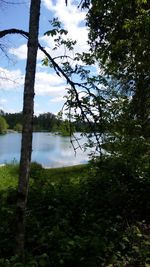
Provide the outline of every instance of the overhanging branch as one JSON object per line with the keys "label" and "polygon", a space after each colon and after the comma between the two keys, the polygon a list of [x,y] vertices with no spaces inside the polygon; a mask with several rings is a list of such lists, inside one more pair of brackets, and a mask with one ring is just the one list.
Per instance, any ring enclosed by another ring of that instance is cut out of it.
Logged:
{"label": "overhanging branch", "polygon": [[29,37],[29,33],[25,31],[19,29],[13,28],[9,29],[1,31],[0,32],[0,38],[2,38],[7,35],[12,34],[19,34],[26,38],[27,38]]}
{"label": "overhanging branch", "polygon": [[[76,100],[79,108],[81,112],[82,118],[87,120],[88,123],[92,131],[93,131],[96,138],[97,143],[99,148],[100,148],[100,154],[101,152],[101,146],[98,135],[97,134],[95,131],[93,124],[90,121],[87,115],[85,114],[84,109],[80,100],[79,97],[78,93],[76,89],[76,86],[81,87],[85,89],[85,85],[78,83],[72,81],[68,76],[56,62],[45,49],[45,48],[40,45],[40,43],[39,42],[38,46],[41,51],[42,51],[52,64],[58,76],[59,75],[60,77],[60,74],[65,78],[67,83],[71,86],[71,88],[73,91],[75,95]],[[19,34],[28,39],[29,35],[29,33],[25,31],[19,29],[13,28],[12,29],[8,29],[6,30],[0,31],[0,38],[2,38],[10,34]],[[89,108],[90,113],[91,115],[91,112]]]}

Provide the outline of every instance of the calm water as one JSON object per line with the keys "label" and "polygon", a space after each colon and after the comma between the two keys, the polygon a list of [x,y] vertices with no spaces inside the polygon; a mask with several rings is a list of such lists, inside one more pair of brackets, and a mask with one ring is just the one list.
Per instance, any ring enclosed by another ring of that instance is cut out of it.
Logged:
{"label": "calm water", "polygon": [[[70,138],[52,134],[50,133],[43,133],[33,133],[33,145],[32,160],[42,164],[45,167],[58,167],[74,165],[87,163],[88,159],[88,151],[85,152],[79,149],[77,151],[76,156],[72,146],[70,142]],[[14,161],[18,163],[20,159],[21,133],[9,133],[5,135],[0,135],[0,164],[6,163],[10,163]],[[80,143],[82,146],[85,142],[85,138],[81,138],[79,133],[76,137],[80,138]],[[74,145],[77,146],[77,144]]]}

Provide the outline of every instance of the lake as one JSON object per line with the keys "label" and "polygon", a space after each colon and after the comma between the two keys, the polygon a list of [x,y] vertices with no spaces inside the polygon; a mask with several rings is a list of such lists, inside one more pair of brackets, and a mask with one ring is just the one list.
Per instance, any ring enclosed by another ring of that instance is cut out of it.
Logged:
{"label": "lake", "polygon": [[[70,142],[70,137],[64,137],[50,133],[37,132],[33,134],[33,142],[32,161],[35,161],[39,163],[44,167],[59,167],[68,166],[87,163],[89,158],[88,155],[88,151],[84,151],[80,149],[77,150],[76,155],[73,148]],[[4,135],[0,135],[0,164],[10,163],[15,162],[19,162],[20,158],[21,137],[21,133],[8,133]],[[80,145],[83,146],[86,141],[85,137],[81,137],[79,133],[75,135],[80,139]],[[75,147],[78,147],[77,143],[74,143]]]}

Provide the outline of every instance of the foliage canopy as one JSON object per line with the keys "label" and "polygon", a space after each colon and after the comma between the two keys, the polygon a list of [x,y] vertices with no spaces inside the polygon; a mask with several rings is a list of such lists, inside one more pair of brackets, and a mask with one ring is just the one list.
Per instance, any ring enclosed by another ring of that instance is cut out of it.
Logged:
{"label": "foliage canopy", "polygon": [[100,66],[104,71],[105,73],[118,81],[118,85],[117,89],[123,89],[133,98],[132,103],[132,113],[139,121],[142,128],[141,133],[142,135],[146,136],[149,130],[148,123],[149,125],[150,103],[150,38],[150,3],[146,0],[136,0],[132,1],[128,0],[110,0],[106,2],[105,0],[100,1],[96,0],[93,0],[87,16],[87,24],[90,30],[89,37],[89,42],[91,46],[91,51],[94,51],[94,56],[99,62]]}

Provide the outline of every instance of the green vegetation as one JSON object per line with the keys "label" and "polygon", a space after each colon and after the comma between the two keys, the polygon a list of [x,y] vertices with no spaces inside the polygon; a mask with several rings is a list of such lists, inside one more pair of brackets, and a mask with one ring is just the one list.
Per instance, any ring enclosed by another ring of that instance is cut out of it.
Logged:
{"label": "green vegetation", "polygon": [[70,136],[75,132],[75,128],[74,128],[73,124],[72,124],[67,120],[63,120],[65,121],[62,121],[60,126],[58,130],[59,133],[63,136]]}
{"label": "green vegetation", "polygon": [[4,117],[0,116],[0,134],[5,134],[7,130],[8,126],[6,121]]}
{"label": "green vegetation", "polygon": [[87,23],[90,29],[89,38],[89,42],[91,46],[91,52],[93,56],[99,63],[105,74],[118,83],[114,86],[117,93],[121,92],[128,97],[130,96],[130,119],[134,119],[140,127],[139,131],[139,135],[148,138],[149,136],[150,92],[150,41],[149,43],[150,35],[150,17],[149,13],[150,9],[150,4],[148,0],[136,0],[132,1],[128,0],[124,1],[125,0],[110,1],[106,4],[106,0],[94,0],[87,16]]}
{"label": "green vegetation", "polygon": [[14,130],[18,132],[22,132],[22,124],[18,123],[14,126]]}
{"label": "green vegetation", "polygon": [[[64,120],[59,116],[57,116],[49,112],[48,113],[44,113],[37,116],[35,115],[33,119],[33,128],[35,132],[38,131],[42,131],[57,132],[63,135],[63,136],[67,136],[73,133],[75,129],[77,132],[88,131],[89,127],[88,127],[87,123],[85,123],[83,124],[82,122],[74,121],[74,123],[70,123],[69,121],[65,120]],[[16,131],[20,132],[22,131],[22,127],[23,121],[22,114],[21,112],[17,113],[6,113],[2,111],[0,111],[0,113],[9,125],[9,129],[13,129]]]}
{"label": "green vegetation", "polygon": [[105,159],[86,165],[54,169],[43,169],[40,164],[34,163],[31,164],[30,181],[30,188],[27,212],[26,261],[25,265],[19,263],[19,259],[13,255],[15,220],[16,191],[18,167],[14,165],[8,165],[0,168],[0,198],[1,202],[0,215],[1,219],[0,224],[0,265],[3,267],[9,266],[42,267],[57,266],[68,267],[72,266],[77,267],[113,266],[120,267],[126,266],[139,267],[147,267],[150,263],[150,230],[149,226],[150,202],[149,194],[150,190],[150,182],[149,177],[145,175],[141,179],[120,159]]}
{"label": "green vegetation", "polygon": [[[66,54],[66,63],[63,59],[59,66],[47,53],[43,63],[46,67],[53,66],[57,74],[65,77],[69,86],[65,110],[69,118],[74,121],[74,125],[89,131],[89,146],[100,150],[100,157],[95,157],[89,165],[57,169],[46,170],[36,163],[31,163],[30,180],[30,186],[26,216],[26,250],[25,264],[20,263],[13,253],[16,203],[16,187],[17,167],[11,165],[0,169],[2,179],[0,188],[1,206],[0,212],[1,218],[0,233],[1,237],[0,244],[0,263],[2,267],[11,266],[22,266],[85,267],[150,267],[150,199],[149,195],[150,189],[150,137],[149,132],[150,126],[150,56],[150,18],[149,13],[150,5],[147,0],[124,1],[120,0],[114,1],[84,0],[79,2],[82,7],[89,7],[87,18],[87,24],[89,28],[89,43],[91,47],[89,53],[77,54],[73,60],[74,64],[70,64]],[[57,117],[50,113],[46,113],[34,118],[34,130],[58,131],[66,137],[71,131],[68,121],[62,121],[62,113]],[[50,29],[45,34],[51,37],[55,37],[55,50],[64,44],[68,50],[72,50],[76,42],[62,37],[68,32],[61,28],[61,24],[57,19],[53,19]],[[87,68],[97,63],[100,67],[100,75],[94,74]],[[2,114],[8,122],[10,115]],[[91,132],[95,134],[95,144],[93,141]],[[22,122],[17,119],[14,125]]]}
{"label": "green vegetation", "polygon": [[[33,123],[34,132],[35,131],[51,131],[53,127],[55,127],[56,125],[57,129],[60,123],[59,120],[57,120],[56,116],[53,114],[48,112],[48,113],[41,114],[38,116],[34,116]],[[17,131],[21,131],[21,130],[23,123],[23,117],[22,112],[16,113],[6,113],[1,111],[3,114],[3,116],[9,125],[9,128]]]}
{"label": "green vegetation", "polygon": [[13,188],[15,189],[17,185],[18,173],[18,167],[17,165],[13,165],[9,164],[10,165],[7,165],[0,167],[0,189],[1,191],[6,190],[10,189],[8,188]]}
{"label": "green vegetation", "polygon": [[3,116],[7,122],[9,126],[9,129],[14,129],[14,128],[17,124],[21,124],[21,126],[23,122],[22,113],[23,112],[15,113],[6,113],[3,111],[1,111],[3,115]]}

